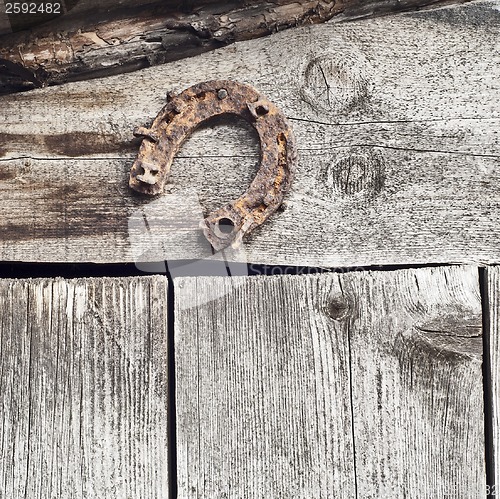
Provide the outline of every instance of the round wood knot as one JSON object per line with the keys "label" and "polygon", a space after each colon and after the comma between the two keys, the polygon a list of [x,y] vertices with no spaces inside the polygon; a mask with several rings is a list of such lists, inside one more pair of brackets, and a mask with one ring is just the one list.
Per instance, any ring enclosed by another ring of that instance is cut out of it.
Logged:
{"label": "round wood knot", "polygon": [[338,157],[323,169],[322,176],[322,183],[326,189],[327,196],[339,196],[337,195],[349,196],[362,193],[369,197],[377,195],[381,190],[384,184],[385,178],[385,163],[380,152],[374,149],[369,149],[365,150],[352,150]]}
{"label": "round wood knot", "polygon": [[337,320],[341,320],[345,318],[348,314],[349,310],[349,304],[345,299],[342,294],[335,294],[330,297],[327,306],[327,313],[332,319]]}
{"label": "round wood knot", "polygon": [[357,107],[362,107],[369,96],[369,79],[367,75],[367,63],[361,55],[347,54],[337,55],[329,54],[315,58],[308,63],[304,72],[301,91],[303,99],[319,112],[330,114],[345,114]]}

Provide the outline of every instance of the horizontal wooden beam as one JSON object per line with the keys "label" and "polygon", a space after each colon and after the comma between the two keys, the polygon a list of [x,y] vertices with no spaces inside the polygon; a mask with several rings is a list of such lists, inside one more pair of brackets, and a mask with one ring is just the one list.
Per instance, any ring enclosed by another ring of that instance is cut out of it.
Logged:
{"label": "horizontal wooden beam", "polygon": [[[322,22],[342,13],[344,19],[367,16],[418,8],[428,5],[447,3],[451,0],[408,0],[404,2],[392,0],[378,0],[368,3],[357,0],[328,1],[308,0],[263,0],[243,3],[236,1],[168,2],[148,0],[111,2],[107,1],[80,0],[72,10],[50,22],[19,31],[23,26],[18,16],[12,15],[10,19],[16,32],[3,34],[0,38],[0,94],[64,82],[122,73],[198,54],[238,41],[251,39],[277,32],[293,26]],[[10,29],[4,21],[0,26],[5,31]]]}
{"label": "horizontal wooden beam", "polygon": [[167,90],[179,91],[201,81],[217,78],[235,79],[253,85],[281,108],[295,131],[299,155],[297,171],[285,208],[246,238],[240,252],[225,257],[252,263],[347,267],[387,264],[470,262],[487,263],[500,262],[500,192],[500,118],[497,105],[500,85],[497,44],[500,34],[500,22],[488,2],[389,17],[299,28],[256,40],[241,42],[203,55],[121,76],[68,84],[0,98],[0,213],[0,259],[5,261],[108,262],[156,261],[206,258],[212,253],[198,227],[203,215],[237,197],[247,188],[259,165],[259,143],[251,127],[227,117],[194,133],[176,157],[165,194],[155,199],[138,196],[128,188],[128,173],[139,148],[131,130],[152,120],[164,104]]}

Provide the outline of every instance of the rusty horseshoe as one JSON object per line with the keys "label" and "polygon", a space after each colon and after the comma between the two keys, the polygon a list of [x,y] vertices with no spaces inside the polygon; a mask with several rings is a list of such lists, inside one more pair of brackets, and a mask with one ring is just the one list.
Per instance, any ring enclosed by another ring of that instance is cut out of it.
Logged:
{"label": "rusty horseshoe", "polygon": [[260,167],[254,179],[244,194],[237,199],[210,213],[201,223],[204,234],[214,249],[219,250],[231,245],[237,247],[245,235],[261,224],[280,207],[290,187],[296,164],[297,156],[293,133],[284,115],[278,108],[249,85],[227,80],[215,80],[194,85],[178,95],[167,94],[167,102],[149,128],[139,127],[134,130],[134,135],[143,138],[138,155],[131,169],[129,185],[133,190],[150,195],[157,195],[163,191],[175,155],[184,141],[198,126],[212,117],[228,114],[238,115],[250,122],[260,137]]}

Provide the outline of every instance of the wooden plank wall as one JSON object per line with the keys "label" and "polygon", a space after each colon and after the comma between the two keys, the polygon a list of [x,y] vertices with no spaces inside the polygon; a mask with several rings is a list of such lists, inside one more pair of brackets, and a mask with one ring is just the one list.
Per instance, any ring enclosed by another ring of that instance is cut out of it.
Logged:
{"label": "wooden plank wall", "polygon": [[132,139],[132,127],[152,120],[164,104],[167,90],[180,90],[205,79],[228,78],[253,84],[283,109],[295,129],[301,159],[286,209],[253,233],[237,259],[259,263],[336,267],[385,264],[460,263],[499,263],[499,165],[500,21],[495,3],[473,2],[467,5],[380,18],[307,27],[233,45],[204,55],[118,77],[75,83],[0,98],[0,211],[0,260],[14,261],[127,262],[142,258],[154,260],[198,258],[211,254],[198,229],[199,216],[240,195],[251,180],[258,164],[258,143],[247,127],[239,126],[229,119],[224,126],[210,126],[196,133],[185,145],[174,163],[167,193],[154,201],[134,195],[128,187],[128,172],[139,147]]}
{"label": "wooden plank wall", "polygon": [[306,276],[272,276],[237,278],[180,278],[175,280],[175,337],[177,412],[178,496],[184,498],[227,497],[301,497],[305,498],[354,497],[372,498],[391,497],[484,497],[485,483],[481,310],[477,268],[449,267],[387,272],[360,272]]}
{"label": "wooden plank wall", "polygon": [[164,277],[139,278],[0,280],[0,404],[2,421],[0,425],[0,497],[17,499],[90,498],[168,498],[168,416],[167,412],[168,390],[166,310],[167,285]]}
{"label": "wooden plank wall", "polygon": [[[175,279],[176,424],[178,497],[481,497],[486,489],[485,476],[481,314],[478,273],[475,267],[443,267],[395,271],[332,273],[307,276],[268,276],[231,278],[189,277]],[[20,497],[168,497],[167,463],[168,449],[167,408],[166,279],[154,278],[0,281],[0,391],[3,409],[0,430],[1,496]],[[490,275],[490,289],[497,287],[497,272]],[[492,291],[492,311],[498,308]],[[496,380],[494,401],[498,400]],[[493,358],[493,374],[498,370]]]}
{"label": "wooden plank wall", "polygon": [[[132,127],[152,120],[164,103],[166,90],[179,90],[205,79],[224,78],[241,80],[257,87],[283,109],[295,129],[301,159],[286,209],[255,232],[233,259],[252,263],[336,267],[499,262],[499,114],[500,20],[497,3],[481,1],[466,5],[383,18],[308,27],[230,46],[205,55],[123,76],[66,85],[0,98],[0,262],[121,262],[202,258],[211,253],[198,229],[200,216],[240,194],[251,180],[258,163],[258,142],[249,126],[229,119],[203,128],[187,141],[174,163],[167,193],[154,201],[133,195],[127,186],[128,172],[139,146],[131,137]],[[175,279],[177,473],[179,497],[483,497],[486,491],[482,361],[481,308],[477,267],[444,267],[307,276],[219,278],[189,277]],[[156,277],[135,279],[39,280],[0,280],[0,497],[168,497],[168,412],[166,279]],[[493,407],[493,441],[498,450],[498,271],[488,271]]]}

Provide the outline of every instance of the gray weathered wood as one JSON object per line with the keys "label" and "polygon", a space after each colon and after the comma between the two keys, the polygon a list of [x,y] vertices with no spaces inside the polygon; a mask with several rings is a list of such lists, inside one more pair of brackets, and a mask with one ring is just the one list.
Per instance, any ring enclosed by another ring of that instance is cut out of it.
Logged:
{"label": "gray weathered wood", "polygon": [[354,497],[355,485],[349,390],[349,363],[347,331],[326,315],[329,293],[340,293],[339,279],[261,277],[257,278],[180,278],[175,280],[175,340],[178,490],[181,498],[291,498]]}
{"label": "gray weathered wood", "polygon": [[[120,73],[187,57],[239,41],[255,38],[292,27],[324,21],[343,12],[345,17],[361,17],[418,8],[427,5],[452,3],[457,0],[374,0],[369,3],[356,0],[325,1],[309,0],[264,0],[248,2],[210,0],[206,1],[124,0],[79,0],[75,8],[55,20],[12,34],[10,23],[0,25],[0,37],[0,93],[26,88]],[[33,16],[11,15],[12,30],[17,31],[28,22],[33,23]],[[1,66],[7,60],[10,64],[8,73]]]}
{"label": "gray weathered wood", "polygon": [[175,279],[175,325],[178,479],[180,497],[292,497],[311,498],[484,497],[485,487],[483,395],[482,379],[481,308],[476,267],[449,267],[389,272],[360,272],[306,276],[227,278],[204,277]]}
{"label": "gray weathered wood", "polygon": [[354,425],[356,456],[357,488],[359,497],[373,498],[424,497],[485,498],[485,467],[482,356],[482,327],[478,272],[476,268],[431,268],[427,269],[342,276],[342,286],[348,307],[355,312],[349,317]]}
{"label": "gray weathered wood", "polygon": [[167,434],[167,388],[166,278],[148,278],[63,280],[59,279],[0,280],[0,289],[0,498],[151,498],[164,499],[168,497]]}
{"label": "gray weathered wood", "polygon": [[489,344],[491,379],[492,413],[492,428],[493,446],[492,450],[494,466],[494,481],[496,494],[497,496],[500,485],[500,461],[499,457],[500,445],[500,267],[489,267],[487,270],[487,283],[488,309],[485,313],[489,313],[488,322],[489,326]]}
{"label": "gray weathered wood", "polygon": [[258,142],[245,126],[235,126],[229,117],[225,126],[208,127],[195,133],[182,149],[173,166],[169,194],[154,201],[136,196],[128,189],[128,172],[137,151],[137,142],[132,142],[132,127],[150,121],[163,105],[166,90],[180,90],[200,81],[217,78],[237,79],[254,85],[283,109],[295,129],[300,157],[297,173],[286,208],[253,233],[236,259],[268,264],[351,266],[437,262],[499,262],[499,165],[500,18],[495,4],[474,2],[463,6],[346,23],[332,23],[287,31],[266,38],[240,43],[204,55],[123,76],[71,84],[0,98],[0,119],[4,124],[0,137],[0,259],[22,261],[132,261],[146,251],[148,259],[200,258],[211,254],[198,228],[199,216],[239,195],[249,183],[258,164]]}

